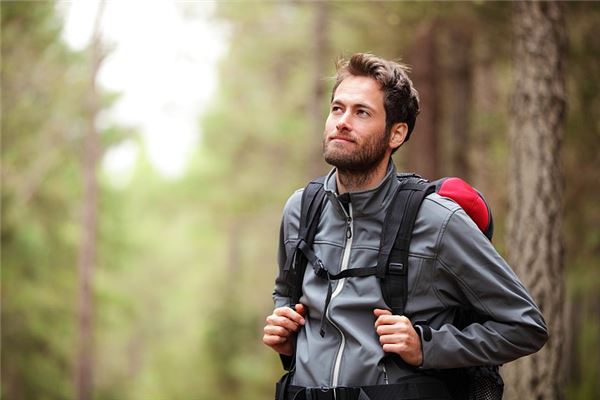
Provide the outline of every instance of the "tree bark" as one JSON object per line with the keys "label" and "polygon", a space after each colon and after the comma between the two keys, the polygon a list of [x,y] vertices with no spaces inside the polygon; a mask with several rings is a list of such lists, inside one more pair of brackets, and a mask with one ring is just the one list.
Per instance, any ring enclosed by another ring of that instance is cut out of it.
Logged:
{"label": "tree bark", "polygon": [[510,127],[511,151],[509,188],[508,245],[510,263],[528,288],[547,319],[550,335],[549,341],[539,353],[518,360],[506,368],[506,399],[562,399],[564,386],[562,369],[563,353],[565,339],[564,314],[563,243],[561,232],[562,194],[563,190],[560,152],[565,114],[565,87],[563,62],[565,52],[566,34],[560,2],[516,2],[515,7],[514,24],[515,46],[515,88],[512,107],[512,119]]}
{"label": "tree bark", "polygon": [[[498,126],[492,122],[500,118],[497,104],[499,100],[498,76],[493,58],[494,49],[491,42],[480,36],[474,41],[473,50],[473,74],[471,110],[472,120],[470,148],[471,149],[469,182],[482,192],[492,208],[496,222],[505,220],[505,208],[498,205],[507,204],[505,187],[496,183],[506,180],[506,169],[497,167],[497,157],[494,152],[494,147],[498,140],[502,141],[501,146],[508,145],[508,138],[498,135]],[[496,232],[505,232],[498,222],[495,226]]]}
{"label": "tree bark", "polygon": [[439,101],[440,97],[438,76],[439,72],[436,39],[436,22],[427,22],[418,29],[415,36],[413,47],[410,53],[409,61],[412,65],[412,80],[419,93],[421,111],[410,139],[399,152],[406,156],[408,170],[413,171],[428,179],[435,179],[439,177],[439,151],[438,147],[439,115]]}
{"label": "tree bark", "polygon": [[312,4],[314,11],[313,41],[314,45],[313,50],[313,85],[310,98],[310,103],[308,108],[310,117],[310,136],[308,154],[308,173],[310,178],[322,175],[325,165],[322,156],[321,145],[324,126],[324,119],[323,106],[325,101],[326,89],[326,81],[323,72],[327,70],[326,66],[328,54],[328,23],[329,5],[324,1],[317,1]]}
{"label": "tree bark", "polygon": [[467,180],[471,178],[470,160],[471,148],[470,134],[472,102],[472,80],[473,76],[472,59],[472,34],[468,26],[451,27],[451,62],[449,68],[451,101],[448,105],[450,106],[450,134],[452,174]]}
{"label": "tree bark", "polygon": [[105,3],[101,0],[98,7],[92,39],[90,46],[91,72],[88,99],[87,131],[84,140],[83,168],[84,190],[82,213],[82,238],[78,260],[79,282],[78,317],[78,329],[79,339],[75,375],[75,391],[77,400],[88,400],[92,399],[93,383],[93,274],[95,265],[96,253],[98,194],[97,167],[101,147],[99,135],[96,126],[96,121],[100,107],[100,103],[96,85],[97,75],[102,62],[102,56],[100,46],[100,23]]}

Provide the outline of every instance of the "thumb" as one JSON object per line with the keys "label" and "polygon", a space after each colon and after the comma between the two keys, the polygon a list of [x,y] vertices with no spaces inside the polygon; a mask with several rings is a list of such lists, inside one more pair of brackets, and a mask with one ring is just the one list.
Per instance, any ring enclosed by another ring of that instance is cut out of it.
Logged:
{"label": "thumb", "polygon": [[374,311],[373,311],[375,315],[376,316],[378,317],[384,315],[392,315],[392,313],[390,310],[384,309],[374,309]]}
{"label": "thumb", "polygon": [[300,303],[297,303],[295,306],[295,308],[296,312],[297,312],[304,317],[306,314],[306,309],[304,305]]}

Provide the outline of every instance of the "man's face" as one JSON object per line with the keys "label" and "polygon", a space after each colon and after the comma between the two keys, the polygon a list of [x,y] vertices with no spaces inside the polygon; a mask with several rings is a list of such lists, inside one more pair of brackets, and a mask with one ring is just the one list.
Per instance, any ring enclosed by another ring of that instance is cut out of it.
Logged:
{"label": "man's face", "polygon": [[386,125],[383,93],[376,81],[370,77],[356,76],[350,75],[342,81],[336,90],[330,108],[330,112],[326,121],[323,144],[323,153],[325,161],[341,170],[356,172],[368,172],[384,161],[391,152],[389,137],[385,131]]}

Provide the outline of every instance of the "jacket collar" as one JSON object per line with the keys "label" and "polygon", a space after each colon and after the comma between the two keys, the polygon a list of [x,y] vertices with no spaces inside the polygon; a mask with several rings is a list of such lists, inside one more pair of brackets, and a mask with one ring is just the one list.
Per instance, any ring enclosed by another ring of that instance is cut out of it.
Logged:
{"label": "jacket collar", "polygon": [[[354,217],[372,215],[386,209],[392,200],[392,198],[399,185],[396,168],[391,158],[385,176],[377,187],[365,191],[355,192],[350,192],[341,196],[349,196],[352,207]],[[335,208],[342,216],[346,217],[347,213],[340,203],[339,195],[337,193],[337,185],[336,181],[337,169],[333,168],[326,177],[324,184],[324,188],[328,198]]]}

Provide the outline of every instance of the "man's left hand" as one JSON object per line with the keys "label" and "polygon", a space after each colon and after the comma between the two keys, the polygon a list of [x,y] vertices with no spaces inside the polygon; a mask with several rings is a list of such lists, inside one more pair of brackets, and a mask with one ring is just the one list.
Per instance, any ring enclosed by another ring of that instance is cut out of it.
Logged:
{"label": "man's left hand", "polygon": [[419,366],[423,363],[423,358],[420,338],[409,319],[407,317],[398,315],[392,315],[391,311],[382,309],[375,309],[374,313],[377,318],[375,324],[376,331],[379,336],[384,352],[397,353],[407,364],[415,366]]}

